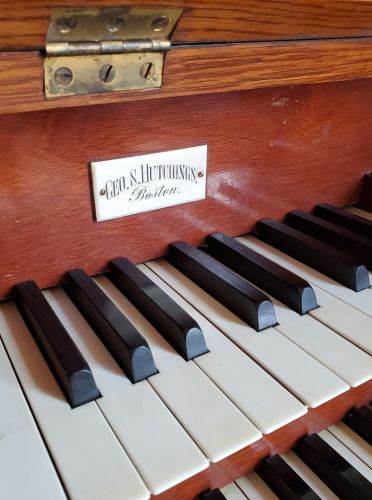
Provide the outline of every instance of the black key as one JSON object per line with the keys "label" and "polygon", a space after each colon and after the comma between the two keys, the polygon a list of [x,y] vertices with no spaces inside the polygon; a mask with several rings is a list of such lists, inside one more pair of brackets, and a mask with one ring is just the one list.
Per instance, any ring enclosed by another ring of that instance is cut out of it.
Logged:
{"label": "black key", "polygon": [[348,230],[313,215],[298,211],[293,211],[288,213],[285,219],[286,224],[306,234],[348,254],[355,258],[360,259],[369,270],[372,270],[372,251],[371,240],[362,236],[356,234]]}
{"label": "black key", "polygon": [[257,222],[256,229],[258,238],[275,247],[285,253],[319,271],[353,290],[358,291],[362,290],[370,286],[368,272],[365,266],[352,257],[320,241],[305,234],[282,223],[269,219]]}
{"label": "black key", "polygon": [[217,233],[207,237],[208,251],[211,255],[233,270],[265,291],[272,295],[295,311],[302,315],[318,307],[314,291],[308,282],[256,252],[235,240],[221,233]]}
{"label": "black key", "polygon": [[226,500],[226,498],[219,489],[216,488],[208,492],[201,494],[199,497],[200,500]]}
{"label": "black key", "polygon": [[126,296],[169,342],[174,348],[184,359],[189,360],[208,352],[203,334],[199,326],[193,318],[188,314],[160,288],[126,258],[121,258],[111,261],[110,266],[111,272],[108,276],[122,292]]}
{"label": "black key", "polygon": [[275,312],[271,300],[264,294],[258,290],[242,278],[231,271],[204,252],[193,247],[184,242],[177,242],[170,245],[169,250],[169,260],[172,264],[193,281],[238,316],[258,331],[272,326],[276,324]]}
{"label": "black key", "polygon": [[100,397],[93,375],[86,361],[34,281],[28,281],[15,286],[16,303],[55,377],[71,406],[76,407],[94,400]]}
{"label": "black key", "polygon": [[359,200],[356,206],[364,210],[372,213],[372,173],[368,173],[363,176],[361,192]]}
{"label": "black key", "polygon": [[319,204],[314,209],[314,214],[319,217],[351,231],[367,238],[372,239],[372,222],[364,218],[340,208],[335,207],[327,204]]}
{"label": "black key", "polygon": [[261,478],[273,491],[281,500],[316,500],[320,498],[318,496],[303,480],[279,455],[276,455],[268,458],[262,461],[256,470],[257,473]]}
{"label": "black key", "polygon": [[295,453],[323,480],[336,495],[345,500],[364,500],[371,499],[371,483],[350,464],[319,436],[315,434],[301,440],[299,444],[294,449]]}
{"label": "black key", "polygon": [[75,269],[66,273],[67,285],[64,287],[78,308],[125,372],[133,383],[147,378],[157,372],[151,351],[147,343],[143,337],[107,296],[99,286],[81,269]]}
{"label": "black key", "polygon": [[363,406],[352,411],[343,419],[344,423],[348,426],[363,439],[372,446],[372,411],[368,406]]}

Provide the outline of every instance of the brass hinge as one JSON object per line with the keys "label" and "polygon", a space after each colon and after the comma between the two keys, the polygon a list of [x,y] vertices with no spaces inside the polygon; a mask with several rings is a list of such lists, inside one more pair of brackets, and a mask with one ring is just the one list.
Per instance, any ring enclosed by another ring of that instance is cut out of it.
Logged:
{"label": "brass hinge", "polygon": [[164,55],[171,47],[170,37],[183,10],[179,8],[122,8],[56,8],[51,10],[51,17],[45,47],[44,75],[45,93],[47,98],[105,92],[160,88],[162,83]]}

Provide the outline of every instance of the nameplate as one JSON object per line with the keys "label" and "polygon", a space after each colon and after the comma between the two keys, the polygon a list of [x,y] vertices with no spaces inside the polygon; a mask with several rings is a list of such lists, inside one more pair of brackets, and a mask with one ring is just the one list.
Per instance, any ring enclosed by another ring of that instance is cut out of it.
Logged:
{"label": "nameplate", "polygon": [[101,161],[91,163],[91,169],[96,221],[103,221],[154,210],[204,199],[206,195],[207,154],[207,145],[132,157]]}

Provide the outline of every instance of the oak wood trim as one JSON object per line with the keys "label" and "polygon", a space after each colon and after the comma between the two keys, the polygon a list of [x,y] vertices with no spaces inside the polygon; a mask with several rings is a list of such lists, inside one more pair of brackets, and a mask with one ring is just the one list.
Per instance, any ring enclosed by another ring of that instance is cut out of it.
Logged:
{"label": "oak wood trim", "polygon": [[[184,12],[173,37],[173,43],[241,42],[247,41],[282,40],[368,36],[372,35],[372,4],[371,0],[288,0],[218,0],[162,0],[160,4],[184,8]],[[87,6],[106,5],[111,6],[127,4],[134,5],[160,5],[158,0],[131,0],[126,2],[122,0],[42,0],[0,0],[0,50],[39,50],[43,47],[49,19],[49,8],[55,6]]]}
{"label": "oak wood trim", "polygon": [[153,500],[187,500],[196,499],[200,493],[215,488],[221,488],[252,471],[260,461],[268,456],[280,453],[284,453],[293,447],[300,438],[320,431],[341,420],[351,408],[361,406],[370,402],[372,398],[372,380],[371,380],[341,395],[314,409],[310,408],[307,414],[266,436],[260,440],[219,462],[210,464],[209,468],[161,494],[152,496]]}
{"label": "oak wood trim", "polygon": [[2,76],[0,80],[0,114],[58,108],[133,101],[225,92],[276,86],[293,85],[347,80],[372,77],[372,38],[346,40],[257,43],[199,47],[181,47],[172,49],[166,56],[163,85],[159,90],[147,91],[108,93],[85,96],[67,97],[45,100],[43,92],[43,57],[37,52],[0,53]]}

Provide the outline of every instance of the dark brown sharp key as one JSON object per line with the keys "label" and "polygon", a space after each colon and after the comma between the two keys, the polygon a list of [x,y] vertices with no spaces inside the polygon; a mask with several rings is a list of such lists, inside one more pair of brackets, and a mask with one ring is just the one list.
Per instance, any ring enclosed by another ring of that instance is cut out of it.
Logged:
{"label": "dark brown sharp key", "polygon": [[225,496],[223,494],[220,489],[217,488],[210,491],[204,493],[199,496],[199,500],[227,500]]}
{"label": "dark brown sharp key", "polygon": [[299,211],[293,211],[288,213],[285,219],[286,224],[337,249],[338,249],[361,261],[370,270],[372,270],[372,251],[371,240],[362,236],[356,234],[333,223],[307,213]]}
{"label": "dark brown sharp key", "polygon": [[363,439],[369,444],[372,445],[372,410],[367,406],[363,406],[353,410],[344,418],[343,422],[348,426]]}
{"label": "dark brown sharp key", "polygon": [[72,407],[76,407],[94,400],[100,397],[93,375],[86,361],[34,281],[28,281],[15,286],[16,304],[24,318],[58,383]]}
{"label": "dark brown sharp key", "polygon": [[372,239],[372,222],[346,210],[326,204],[319,204],[314,209],[314,215],[335,224],[361,236]]}
{"label": "dark brown sharp key", "polygon": [[262,461],[256,470],[257,473],[261,478],[273,491],[281,500],[320,500],[319,497],[303,480],[280,456],[276,455]]}
{"label": "dark brown sharp key", "polygon": [[310,285],[306,281],[260,254],[235,240],[221,233],[217,233],[207,237],[208,252],[214,257],[230,268],[268,293],[272,295],[298,313],[302,315],[318,307],[314,291]]}
{"label": "dark brown sharp key", "polygon": [[280,250],[290,256],[304,263],[326,275],[338,282],[355,291],[360,291],[370,286],[368,271],[364,265],[354,258],[318,240],[284,224],[270,219],[266,219],[256,223],[256,232],[258,238]]}
{"label": "dark brown sharp key", "polygon": [[66,273],[67,284],[65,289],[75,304],[113,356],[132,382],[137,382],[145,379],[157,372],[151,350],[143,337],[94,281],[81,269],[75,269]]}
{"label": "dark brown sharp key", "polygon": [[372,173],[368,173],[363,176],[361,192],[359,200],[356,206],[364,210],[372,213]]}
{"label": "dark brown sharp key", "polygon": [[120,290],[138,309],[174,348],[184,359],[189,360],[208,352],[203,333],[194,319],[188,314],[160,288],[126,258],[111,260],[109,277]]}
{"label": "dark brown sharp key", "polygon": [[298,445],[294,448],[295,453],[303,460],[336,495],[345,500],[371,500],[371,483],[361,474],[327,443],[318,435],[314,434],[301,440]]}
{"label": "dark brown sharp key", "polygon": [[268,297],[245,280],[202,251],[183,242],[177,242],[170,245],[168,259],[173,265],[222,304],[258,331],[276,325],[276,320],[273,304]]}

